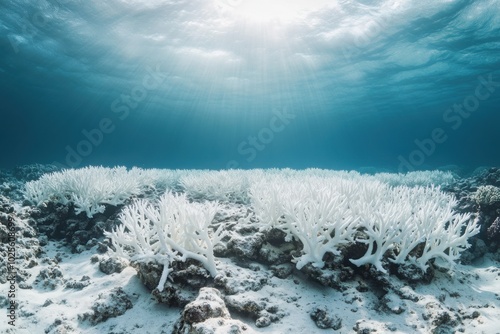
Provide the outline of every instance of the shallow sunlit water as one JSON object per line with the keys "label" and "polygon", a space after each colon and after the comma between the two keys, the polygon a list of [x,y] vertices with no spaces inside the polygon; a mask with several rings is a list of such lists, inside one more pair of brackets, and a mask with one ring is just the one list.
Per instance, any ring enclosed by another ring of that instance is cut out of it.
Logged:
{"label": "shallow sunlit water", "polygon": [[370,168],[403,171],[457,165],[470,169],[500,163],[497,147],[500,93],[500,12],[495,0],[461,1],[251,1],[247,0],[175,1],[115,0],[111,1],[45,0],[41,1],[3,1],[0,5],[0,33],[2,37],[0,60],[0,99],[2,122],[0,137],[4,144],[0,168],[29,163],[56,163],[65,167],[80,167],[91,164],[173,168],[267,168],[272,167],[348,169]]}

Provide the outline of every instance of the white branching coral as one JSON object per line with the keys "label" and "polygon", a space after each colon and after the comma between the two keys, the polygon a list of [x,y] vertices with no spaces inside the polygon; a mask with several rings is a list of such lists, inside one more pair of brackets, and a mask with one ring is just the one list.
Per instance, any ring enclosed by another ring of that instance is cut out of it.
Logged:
{"label": "white branching coral", "polygon": [[457,201],[450,195],[446,194],[436,187],[424,187],[390,186],[371,177],[362,177],[348,178],[342,177],[326,177],[322,176],[292,177],[286,180],[280,177],[269,177],[263,182],[254,184],[250,190],[251,203],[261,230],[277,228],[287,233],[288,238],[300,240],[303,245],[302,256],[296,259],[298,270],[308,263],[319,267],[323,266],[323,257],[326,253],[339,254],[339,246],[353,242],[367,244],[366,254],[358,259],[349,259],[352,263],[358,266],[372,263],[379,271],[386,272],[382,261],[386,256],[391,262],[400,263],[411,260],[425,272],[431,259],[439,258],[453,264],[461,251],[469,247],[468,238],[480,232],[476,222],[472,220],[470,214],[459,214],[453,211]]}
{"label": "white branching coral", "polygon": [[429,186],[436,185],[443,186],[451,184],[455,179],[454,174],[448,171],[413,171],[405,174],[399,173],[376,173],[372,177],[384,183],[386,183],[392,186],[397,186],[402,185],[411,187],[420,186]]}
{"label": "white branching coral", "polygon": [[215,200],[225,202],[248,203],[248,189],[253,180],[257,179],[263,172],[259,170],[250,171],[238,170],[226,170],[224,171],[192,171],[180,177],[180,184],[189,197],[195,199]]}
{"label": "white branching coral", "polygon": [[340,245],[354,241],[355,224],[357,219],[348,213],[347,201],[345,197],[341,195],[337,196],[329,196],[329,193],[323,189],[314,196],[309,197],[299,202],[285,204],[284,224],[282,224],[282,228],[290,234],[301,241],[303,245],[302,256],[295,259],[297,268],[300,269],[309,262],[314,266],[319,267],[324,267],[323,257],[328,251],[338,256],[341,252],[336,248]]}
{"label": "white branching coral", "polygon": [[[84,212],[90,217],[105,210],[105,204],[120,205],[142,193],[155,194],[171,189],[184,190],[184,194],[178,195],[168,192],[154,203],[141,199],[124,208],[120,216],[122,224],[106,235],[111,238],[116,254],[133,261],[144,262],[154,261],[165,266],[158,288],[162,288],[169,273],[171,261],[184,261],[189,258],[199,261],[214,276],[216,271],[213,247],[226,235],[222,223],[216,231],[210,225],[220,207],[214,202],[199,203],[204,200],[219,201],[230,207],[231,203],[250,204],[251,208],[248,217],[239,219],[238,223],[255,224],[260,230],[279,229],[286,233],[286,241],[297,240],[302,244],[302,253],[294,259],[299,269],[310,263],[318,268],[324,266],[323,260],[326,253],[340,255],[343,247],[357,243],[366,245],[366,252],[362,257],[349,260],[358,267],[369,263],[384,273],[386,260],[399,264],[410,261],[425,272],[431,260],[440,259],[452,264],[469,245],[466,240],[480,231],[470,214],[458,214],[454,210],[457,203],[453,196],[445,193],[432,184],[443,185],[453,181],[454,175],[448,172],[415,172],[404,174],[386,174],[364,175],[357,172],[335,171],[312,169],[299,171],[290,169],[206,171],[181,171],[91,167],[69,170],[43,175],[39,180],[26,183],[25,197],[40,206],[49,201],[65,204],[73,203],[77,213]],[[500,199],[498,188],[489,186],[479,188],[474,197],[478,203],[490,203]]]}
{"label": "white branching coral", "polygon": [[249,195],[251,199],[251,205],[258,219],[257,225],[261,231],[268,230],[274,228],[286,229],[280,224],[283,223],[285,196],[288,196],[287,192],[289,189],[286,185],[289,180],[281,176],[275,176],[271,184],[267,178],[255,183],[249,188]]}
{"label": "white branching coral", "polygon": [[[359,266],[369,263],[374,265],[379,271],[386,272],[382,265],[382,258],[390,251],[389,260],[395,263],[403,263],[409,260],[413,262],[425,272],[431,259],[437,259],[446,260],[450,268],[458,258],[461,251],[469,247],[468,238],[478,233],[479,229],[469,214],[460,214],[453,211],[457,203],[453,197],[442,192],[439,188],[431,187],[397,187],[387,189],[372,201],[372,206],[371,210],[364,212],[361,221],[361,230],[367,237],[358,239],[357,242],[368,243],[368,250],[362,258],[349,261]],[[423,248],[418,256],[413,254],[417,247],[422,244]]]}
{"label": "white branching coral", "polygon": [[424,237],[425,245],[421,256],[417,258],[410,256],[410,261],[415,261],[418,266],[425,272],[428,267],[429,260],[433,258],[444,261],[449,267],[453,266],[455,262],[460,256],[460,252],[469,247],[468,239],[473,236],[479,233],[479,227],[475,221],[471,221],[470,214],[460,214],[444,211],[441,219],[436,222],[432,229],[429,229]]}
{"label": "white branching coral", "polygon": [[261,230],[276,228],[286,232],[286,240],[297,239],[303,244],[302,255],[294,260],[298,269],[309,263],[321,268],[324,264],[323,257],[328,252],[339,255],[338,247],[354,241],[354,236],[358,219],[352,214],[348,200],[349,195],[354,193],[355,188],[351,186],[355,181],[339,178],[336,184],[342,191],[332,192],[332,185],[326,178],[313,176],[307,177],[293,177],[271,176],[260,182],[254,184],[250,189],[251,205],[259,221],[258,225]]}
{"label": "white branching coral", "polygon": [[128,170],[124,167],[107,168],[103,167],[87,167],[79,169],[69,169],[44,175],[38,180],[25,183],[24,197],[38,205],[42,205],[46,202],[50,201],[64,204],[73,203],[77,214],[84,212],[90,219],[95,214],[104,212],[106,204],[117,206],[123,204],[132,197],[150,190],[155,190],[159,189],[163,192],[175,182],[175,172],[167,170],[147,170],[136,168]]}
{"label": "white branching coral", "polygon": [[106,232],[106,236],[109,237],[114,248],[114,254],[135,262],[155,262],[163,265],[163,270],[157,289],[162,291],[167,278],[171,270],[170,264],[174,261],[184,261],[189,258],[199,261],[209,272],[214,277],[217,273],[213,249],[226,234],[221,224],[217,230],[213,230],[210,226],[219,208],[218,204],[213,202],[197,203],[190,203],[184,194],[178,195],[167,192],[154,204],[145,200],[139,200],[124,208],[118,219],[123,223],[110,232]]}

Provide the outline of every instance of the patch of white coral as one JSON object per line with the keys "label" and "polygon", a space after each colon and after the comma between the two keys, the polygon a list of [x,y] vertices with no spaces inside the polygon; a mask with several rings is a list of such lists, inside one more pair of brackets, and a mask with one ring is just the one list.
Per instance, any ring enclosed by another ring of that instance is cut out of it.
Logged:
{"label": "patch of white coral", "polygon": [[123,209],[119,217],[121,224],[105,235],[110,238],[114,249],[113,254],[135,262],[155,262],[163,265],[163,271],[157,288],[161,291],[171,270],[170,265],[173,261],[184,261],[189,258],[199,261],[209,272],[214,277],[217,273],[213,248],[226,234],[221,224],[217,230],[213,230],[210,226],[219,208],[218,204],[213,202],[195,203],[190,203],[185,194],[176,195],[168,191],[155,204],[145,200],[138,200]]}
{"label": "patch of white coral", "polygon": [[[399,263],[411,260],[425,272],[431,259],[437,258],[447,261],[451,266],[461,251],[469,247],[467,239],[480,231],[476,223],[469,214],[458,214],[453,210],[457,203],[454,197],[441,191],[437,186],[421,187],[393,186],[379,181],[370,176],[348,177],[344,175],[327,177],[309,176],[288,178],[276,175],[253,184],[250,190],[251,204],[262,230],[277,228],[287,233],[287,239],[294,238],[302,242],[302,256],[295,258],[298,270],[308,263],[318,267],[324,266],[323,257],[328,252],[338,255],[340,246],[354,242],[368,244],[366,254],[358,259],[349,259],[357,266],[371,264],[381,271],[386,273],[382,260],[387,255],[392,262]],[[423,245],[423,250],[417,258],[412,252],[418,245]]]}
{"label": "patch of white coral", "polygon": [[107,168],[94,166],[77,169],[68,169],[43,175],[39,180],[26,183],[24,193],[25,198],[37,205],[42,205],[49,201],[63,204],[74,203],[76,213],[85,212],[89,218],[98,213],[102,213],[105,209],[104,204],[119,205],[123,204],[132,197],[152,191],[158,193],[179,188],[185,192],[191,199],[200,200],[215,200],[223,202],[233,202],[247,204],[249,200],[249,190],[253,184],[267,178],[278,176],[288,180],[306,177],[331,178],[339,178],[347,180],[361,180],[374,179],[393,186],[401,185],[414,186],[442,185],[447,184],[453,180],[453,176],[450,172],[432,171],[412,172],[404,174],[397,174],[381,173],[373,175],[365,175],[352,171],[335,171],[319,169],[294,170],[290,169],[246,170],[224,170],[220,171],[200,170],[177,170],[133,168],[129,170],[124,167]]}
{"label": "patch of white coral", "polygon": [[384,183],[388,184],[392,186],[397,186],[402,185],[410,187],[421,186],[429,186],[433,185],[438,186],[445,186],[450,184],[456,180],[456,176],[452,173],[448,171],[414,171],[403,174],[404,173],[376,173],[372,177]]}
{"label": "patch of white coral", "polygon": [[132,197],[150,191],[159,189],[163,192],[174,185],[176,181],[176,171],[155,169],[147,169],[133,168],[128,170],[124,167],[107,168],[103,167],[87,167],[79,169],[69,169],[43,175],[39,180],[27,182],[25,186],[24,197],[39,206],[49,202],[65,204],[73,203],[77,214],[84,212],[90,219],[95,214],[104,212],[106,204],[117,206],[123,204]]}
{"label": "patch of white coral", "polygon": [[189,197],[195,199],[215,200],[225,202],[248,203],[248,188],[254,181],[264,175],[264,171],[260,170],[244,171],[246,170],[224,170],[220,171],[200,170],[194,170],[184,174],[180,178],[179,183]]}
{"label": "patch of white coral", "polygon": [[[251,204],[261,230],[277,228],[286,232],[288,240],[295,238],[303,244],[302,255],[295,260],[299,269],[309,263],[319,267],[324,265],[323,258],[326,253],[339,254],[341,246],[353,243],[367,244],[366,254],[358,259],[349,259],[357,265],[371,264],[384,273],[383,261],[384,257],[396,263],[412,261],[425,271],[430,260],[440,258],[452,264],[469,245],[466,239],[478,233],[478,227],[469,214],[459,214],[454,211],[456,200],[435,186],[451,183],[454,177],[451,173],[438,171],[365,175],[355,172],[316,169],[298,170],[287,169],[204,171],[180,171],[118,167],[114,168],[88,167],[45,174],[37,181],[28,182],[25,187],[25,197],[40,206],[49,201],[74,205],[76,213],[85,212],[88,217],[104,211],[106,205],[121,205],[141,194],[171,189],[184,190],[184,195],[165,194],[156,204],[140,200],[125,208],[120,216],[123,224],[110,234],[118,254],[135,261],[156,261],[166,265],[162,281],[168,276],[168,267],[172,260],[184,260],[189,257],[200,261],[212,274],[216,273],[213,255],[213,247],[223,235],[222,230],[212,231],[209,226],[219,206],[212,203],[193,203],[188,200],[201,201],[205,200]],[[483,194],[492,194],[491,188],[480,188],[476,194],[478,199],[498,197]]]}

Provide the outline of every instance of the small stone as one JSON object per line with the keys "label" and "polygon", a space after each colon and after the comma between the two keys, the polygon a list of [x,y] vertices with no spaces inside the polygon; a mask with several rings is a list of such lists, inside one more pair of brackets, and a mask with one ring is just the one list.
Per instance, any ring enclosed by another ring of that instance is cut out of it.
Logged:
{"label": "small stone", "polygon": [[46,307],[54,303],[53,302],[51,299],[47,299],[42,306],[42,307]]}
{"label": "small stone", "polygon": [[97,251],[102,254],[107,252],[108,250],[108,246],[105,244],[101,242],[98,242],[97,245]]}
{"label": "small stone", "polygon": [[317,307],[312,310],[310,317],[315,323],[318,328],[324,329],[328,329],[330,328],[336,330],[340,329],[342,326],[342,322],[341,318],[337,317],[338,316],[328,314],[328,311],[323,307]]}
{"label": "small stone", "polygon": [[270,267],[270,268],[275,276],[279,278],[284,279],[291,275],[293,271],[294,266],[291,264],[282,264],[280,265],[274,265]]}
{"label": "small stone", "polygon": [[216,288],[201,288],[199,294],[196,300],[186,305],[182,317],[185,323],[190,324],[202,322],[210,318],[230,318],[230,315],[223,300],[221,294]]}
{"label": "small stone", "polygon": [[362,292],[368,292],[369,290],[368,286],[364,283],[360,281],[359,283],[358,281],[358,286],[356,288],[357,291]]}
{"label": "small stone", "polygon": [[85,314],[79,317],[83,320],[88,319],[93,326],[97,324],[105,321],[110,318],[119,316],[125,313],[129,309],[133,307],[132,303],[129,297],[122,289],[123,288],[118,287],[113,289],[104,295],[104,293],[99,295],[98,298],[91,308],[93,312]]}
{"label": "small stone", "polygon": [[249,269],[253,271],[260,271],[261,269],[260,265],[255,263],[250,263],[248,266]]}
{"label": "small stone", "polygon": [[255,325],[256,323],[256,327],[260,328],[267,327],[271,324],[271,320],[270,318],[266,316],[262,316],[257,319]]}
{"label": "small stone", "polygon": [[120,273],[127,267],[127,263],[123,260],[118,258],[103,258],[99,263],[99,269],[104,273],[109,275],[113,273]]}

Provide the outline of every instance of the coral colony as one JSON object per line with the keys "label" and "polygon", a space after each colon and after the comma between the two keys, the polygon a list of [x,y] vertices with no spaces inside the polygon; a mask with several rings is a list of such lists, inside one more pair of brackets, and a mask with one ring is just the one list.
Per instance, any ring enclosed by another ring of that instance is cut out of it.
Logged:
{"label": "coral colony", "polygon": [[[316,267],[323,267],[325,253],[340,255],[341,249],[354,244],[368,245],[366,252],[362,257],[348,259],[357,266],[370,264],[383,273],[388,273],[381,262],[386,256],[390,262],[398,264],[411,262],[425,272],[431,259],[444,260],[451,266],[468,246],[468,239],[478,233],[479,229],[471,215],[454,212],[457,202],[454,197],[430,185],[435,178],[447,183],[452,177],[449,172],[413,173],[403,176],[394,176],[392,180],[386,174],[366,176],[356,173],[309,170],[302,172],[289,170],[255,171],[170,171],[115,168],[90,167],[77,170],[67,170],[44,175],[40,180],[26,184],[26,197],[41,206],[47,200],[64,204],[73,203],[76,213],[85,212],[88,218],[105,211],[105,205],[117,206],[150,189],[175,188],[176,174],[186,193],[176,194],[169,189],[158,201],[136,200],[124,208],[119,217],[121,224],[105,235],[111,239],[115,254],[133,262],[157,262],[165,267],[157,287],[161,291],[171,270],[170,265],[173,261],[184,261],[188,258],[196,260],[204,266],[213,277],[217,274],[213,249],[227,234],[220,225],[218,229],[211,228],[215,215],[224,208],[218,202],[237,201],[250,204],[255,219],[240,222],[257,224],[260,230],[278,229],[285,233],[287,241],[296,240],[302,243],[301,255],[293,259],[298,270],[310,263]],[[404,183],[415,184],[411,188]]]}

